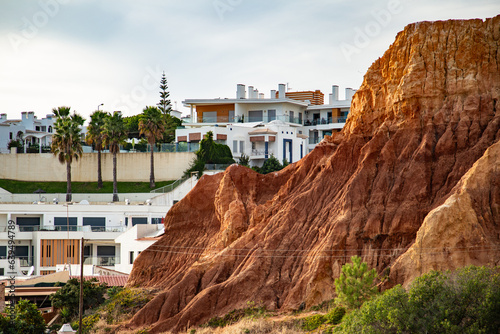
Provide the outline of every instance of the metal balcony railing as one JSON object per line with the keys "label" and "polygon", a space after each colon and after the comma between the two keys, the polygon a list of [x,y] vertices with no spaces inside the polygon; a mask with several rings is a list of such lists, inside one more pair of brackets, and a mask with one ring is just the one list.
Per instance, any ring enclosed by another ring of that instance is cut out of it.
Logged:
{"label": "metal balcony railing", "polygon": [[347,117],[331,117],[327,119],[321,118],[323,119],[306,120],[304,123],[305,126],[310,126],[321,125],[332,124],[345,123],[347,119]]}
{"label": "metal balcony railing", "polygon": [[[252,149],[251,156],[252,157],[261,156],[265,156],[266,152],[265,153],[265,149]],[[269,155],[273,154],[273,150],[268,150],[268,155],[271,156]]]}
{"label": "metal balcony railing", "polygon": [[88,265],[109,266],[113,266],[117,264],[120,264],[120,257],[118,256],[91,256],[93,257],[88,256],[84,256],[84,264]]}
{"label": "metal balcony railing", "polygon": [[[124,226],[73,226],[75,225],[66,226],[62,225],[58,226],[41,226],[37,225],[31,226],[27,225],[18,226],[20,232],[38,232],[49,231],[68,232],[66,231],[75,232],[124,232],[127,228]],[[7,227],[3,227],[3,232],[7,231]]]}

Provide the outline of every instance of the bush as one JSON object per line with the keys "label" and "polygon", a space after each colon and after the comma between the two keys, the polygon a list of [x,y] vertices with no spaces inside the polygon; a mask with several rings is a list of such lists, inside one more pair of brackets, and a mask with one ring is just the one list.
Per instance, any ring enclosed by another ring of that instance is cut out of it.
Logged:
{"label": "bush", "polygon": [[235,163],[230,148],[226,145],[217,143],[213,141],[213,134],[210,130],[200,142],[199,149],[195,152],[196,158],[192,162],[189,168],[184,172],[184,176],[190,177],[191,172],[198,171],[198,177],[201,177],[205,168],[205,164],[221,164],[225,165]]}
{"label": "bush", "polygon": [[336,301],[338,305],[343,305],[351,309],[358,308],[367,300],[377,293],[377,289],[375,285],[376,272],[375,269],[368,270],[368,266],[365,262],[361,262],[361,258],[358,256],[353,256],[351,259],[352,263],[343,265],[341,271],[340,277],[335,280],[335,287],[337,295]]}
{"label": "bush", "polygon": [[259,172],[262,174],[266,174],[277,171],[283,169],[283,165],[280,164],[279,159],[275,158],[273,154],[271,154],[271,155],[264,163]]}
{"label": "bush", "polygon": [[302,320],[301,330],[310,331],[315,330],[325,323],[327,319],[326,318],[326,317],[320,314],[319,314],[304,318]]}
{"label": "bush", "polygon": [[458,270],[454,273],[433,271],[416,279],[407,292],[401,286],[397,286],[387,291],[383,294],[367,302],[358,310],[352,312],[344,318],[338,330],[341,333],[497,333],[500,326],[500,273],[500,267],[492,268],[471,266]]}
{"label": "bush", "polygon": [[13,147],[19,148],[18,149],[17,151],[21,151],[19,149],[24,149],[24,145],[23,145],[22,141],[11,139],[8,144],[8,148],[9,150]]}
{"label": "bush", "polygon": [[113,295],[108,302],[104,307],[104,311],[107,313],[106,320],[107,324],[111,324],[121,319],[121,316],[125,314],[132,314],[136,312],[145,305],[148,303],[151,297],[143,291],[135,289],[125,288],[127,289],[122,289]]}
{"label": "bush", "polygon": [[41,314],[36,305],[26,300],[21,300],[16,304],[14,312],[15,316],[12,324],[10,315],[5,316],[0,313],[0,332],[6,334],[22,333],[27,334],[35,334],[44,333],[46,326],[45,322]]}
{"label": "bush", "polygon": [[256,307],[254,302],[247,302],[248,307],[244,309],[237,309],[230,312],[222,317],[216,317],[212,318],[204,325],[201,327],[212,327],[210,328],[224,327],[235,323],[239,321],[244,318],[248,318],[253,319],[259,318],[267,316],[267,311],[264,306]]}
{"label": "bush", "polygon": [[242,153],[239,159],[238,164],[246,167],[249,167],[249,163],[250,159],[249,156],[248,156],[243,153]]}
{"label": "bush", "polygon": [[[67,281],[67,283],[59,290],[51,296],[52,304],[55,307],[61,309],[66,308],[70,317],[75,316],[79,310],[79,305],[80,283],[79,279],[74,278]],[[104,302],[104,294],[107,289],[107,284],[98,284],[97,279],[93,278],[90,280],[84,280],[83,287],[84,302],[83,304],[84,310],[97,307]]]}
{"label": "bush", "polygon": [[[82,329],[80,333],[90,333],[90,332],[95,324],[99,321],[100,317],[100,316],[97,312],[93,314],[82,318]],[[73,329],[79,329],[79,320],[77,320],[70,324]]]}
{"label": "bush", "polygon": [[345,308],[343,307],[337,307],[333,309],[325,315],[326,321],[327,323],[335,325],[340,323],[346,312]]}

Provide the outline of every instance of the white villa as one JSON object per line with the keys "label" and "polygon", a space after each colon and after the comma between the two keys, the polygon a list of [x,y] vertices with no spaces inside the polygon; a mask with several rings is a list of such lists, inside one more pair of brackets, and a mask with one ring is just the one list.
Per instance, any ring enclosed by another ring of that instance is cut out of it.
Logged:
{"label": "white villa", "polygon": [[42,148],[50,146],[53,132],[53,125],[54,121],[52,113],[45,116],[46,118],[39,119],[35,116],[33,111],[20,113],[22,116],[20,120],[18,119],[8,120],[5,113],[0,114],[0,153],[10,153],[8,149],[8,145],[11,140],[23,139],[25,150],[29,146],[34,145],[38,145],[38,149],[41,154]]}
{"label": "white villa", "polygon": [[251,166],[261,166],[268,157],[272,154],[281,161],[296,162],[313,149],[316,144],[325,136],[341,130],[344,125],[350,109],[350,103],[355,91],[350,88],[346,88],[346,100],[338,100],[338,87],[333,85],[328,104],[323,104],[323,95],[320,91],[292,92],[285,92],[285,85],[280,83],[278,91],[272,90],[269,98],[264,98],[264,94],[259,92],[253,86],[249,86],[247,94],[245,85],[237,84],[236,98],[214,99],[188,99],[182,102],[191,109],[190,123],[184,123],[184,128],[176,129],[176,142],[196,143],[202,140],[205,134],[211,130],[216,141],[229,146],[235,159],[239,158],[243,154],[249,156]]}

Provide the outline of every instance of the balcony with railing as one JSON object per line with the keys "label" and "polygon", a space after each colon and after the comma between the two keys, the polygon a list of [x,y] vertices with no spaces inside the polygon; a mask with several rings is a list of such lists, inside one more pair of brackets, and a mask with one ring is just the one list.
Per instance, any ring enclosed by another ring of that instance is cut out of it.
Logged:
{"label": "balcony with railing", "polygon": [[117,264],[120,264],[120,257],[118,256],[84,256],[84,264],[87,265],[109,266],[113,266]]}
{"label": "balcony with railing", "polygon": [[347,119],[347,117],[329,117],[328,119],[322,118],[321,119],[307,120],[304,122],[304,126],[310,126],[323,125],[332,124],[345,123]]}
{"label": "balcony with railing", "polygon": [[324,138],[320,137],[322,138],[318,137],[309,137],[309,144],[313,145],[315,144],[317,144]]}
{"label": "balcony with railing", "polygon": [[302,118],[298,117],[292,117],[291,115],[273,116],[266,115],[262,116],[249,116],[251,117],[245,116],[240,115],[232,117],[224,116],[218,116],[198,118],[198,123],[208,123],[212,124],[219,123],[252,123],[259,122],[268,123],[275,120],[280,120],[284,122],[296,124],[302,124]]}
{"label": "balcony with railing", "polygon": [[[19,228],[19,232],[41,232],[45,231],[54,232],[54,231],[61,232],[119,232],[126,232],[126,226],[89,226],[91,225],[83,226],[76,226],[72,225],[68,226],[66,225],[55,226],[23,225],[15,225]],[[1,232],[7,232],[8,228],[4,226],[0,231]]]}
{"label": "balcony with railing", "polygon": [[[252,159],[264,159],[266,154],[265,149],[252,149],[250,157]],[[268,158],[272,153],[273,155],[273,150],[268,149],[267,155],[268,153]]]}

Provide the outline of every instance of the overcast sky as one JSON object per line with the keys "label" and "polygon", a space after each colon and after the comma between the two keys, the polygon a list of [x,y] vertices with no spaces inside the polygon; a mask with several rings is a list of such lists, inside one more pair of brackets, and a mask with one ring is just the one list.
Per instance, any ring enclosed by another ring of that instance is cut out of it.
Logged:
{"label": "overcast sky", "polygon": [[327,98],[333,84],[339,85],[342,99],[346,87],[358,88],[367,69],[393,42],[396,34],[409,23],[427,20],[486,18],[500,14],[500,0],[474,0],[388,0],[379,1],[367,0],[348,1],[332,0],[118,0],[0,0],[0,113],[7,113],[9,119],[20,118],[21,111],[33,111],[40,118],[51,112],[52,108],[64,105],[70,106],[86,118],[103,102],[102,110],[121,110],[125,116],[139,114],[146,105],[155,105],[159,100],[159,82],[162,72],[166,73],[172,105],[187,114],[189,110],[181,105],[184,99],[235,97],[237,84],[253,85],[269,98],[269,91],[284,82],[291,91],[321,89]]}

